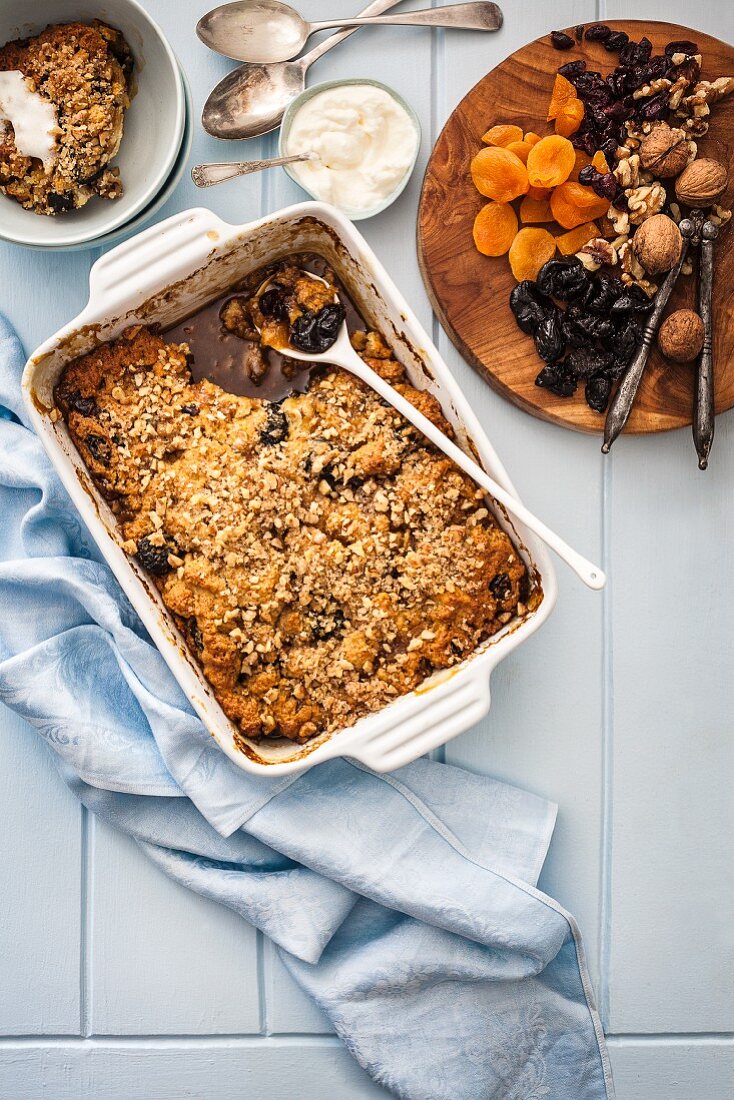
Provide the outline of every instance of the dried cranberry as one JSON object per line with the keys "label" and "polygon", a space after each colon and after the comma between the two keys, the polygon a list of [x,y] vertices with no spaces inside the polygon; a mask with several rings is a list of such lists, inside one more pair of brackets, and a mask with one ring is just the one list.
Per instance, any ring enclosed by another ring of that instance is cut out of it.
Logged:
{"label": "dried cranberry", "polygon": [[570,78],[586,71],[586,61],[579,59],[564,64],[558,68],[558,73],[570,79]]}
{"label": "dried cranberry", "polygon": [[580,131],[572,138],[572,145],[586,153],[592,157],[598,146],[598,141],[593,131],[588,130],[586,131]]}
{"label": "dried cranberry", "polygon": [[613,201],[619,194],[621,190],[621,186],[611,172],[608,172],[603,174],[599,174],[593,181],[591,185],[595,193],[599,196]]}
{"label": "dried cranberry", "polygon": [[605,158],[608,161],[613,158],[619,144],[623,144],[623,140],[618,142],[615,138],[612,138],[603,140],[599,147]]}
{"label": "dried cranberry", "polygon": [[598,23],[592,25],[586,29],[585,36],[587,41],[592,41],[604,42],[613,33],[607,25]]}
{"label": "dried cranberry", "polygon": [[624,32],[612,32],[605,40],[603,44],[605,49],[609,52],[617,52],[629,42],[629,36]]}
{"label": "dried cranberry", "polygon": [[583,39],[584,33],[584,24],[580,24],[575,26],[574,32],[574,36],[577,43],[581,43]]}
{"label": "dried cranberry", "polygon": [[175,553],[176,548],[164,543],[163,545],[153,545],[150,540],[150,536],[144,536],[137,543],[137,556],[140,562],[147,571],[156,576],[164,576],[170,572],[172,568],[168,561],[169,554]]}
{"label": "dried cranberry", "polygon": [[112,447],[109,439],[105,437],[95,434],[91,434],[86,437],[84,441],[93,459],[100,464],[106,467],[110,465],[112,454]]}
{"label": "dried cranberry", "polygon": [[502,572],[495,575],[493,579],[489,582],[489,589],[495,600],[502,603],[509,599],[512,595],[512,586],[508,573]]}
{"label": "dried cranberry", "polygon": [[569,35],[563,32],[556,30],[551,32],[550,37],[551,43],[554,48],[558,50],[566,50],[571,48],[574,44],[573,38]]}
{"label": "dried cranberry", "polygon": [[270,446],[282,443],[288,437],[289,431],[289,427],[287,417],[278,404],[268,404],[267,411],[267,418],[266,423],[260,434],[260,440],[265,446]]}
{"label": "dried cranberry", "polygon": [[645,100],[643,106],[638,109],[637,116],[641,121],[655,121],[666,118],[669,110],[669,92],[663,91]]}
{"label": "dried cranberry", "polygon": [[619,60],[620,65],[627,67],[640,66],[646,63],[650,58],[652,51],[652,44],[649,39],[644,38],[638,43],[631,41],[624,45],[620,51]]}
{"label": "dried cranberry", "polygon": [[664,52],[667,57],[671,57],[676,54],[683,54],[690,56],[698,54],[699,50],[697,44],[689,40],[671,41],[666,46]]}
{"label": "dried cranberry", "polygon": [[578,182],[585,186],[590,186],[594,180],[601,174],[593,165],[586,165],[579,171]]}
{"label": "dried cranberry", "polygon": [[286,293],[285,289],[277,284],[273,284],[259,298],[258,303],[260,310],[264,317],[270,318],[281,321],[288,320],[288,310],[286,300]]}
{"label": "dried cranberry", "polygon": [[609,379],[602,375],[598,375],[588,380],[585,387],[585,396],[587,403],[591,409],[600,413],[605,413],[611,394],[612,383]]}

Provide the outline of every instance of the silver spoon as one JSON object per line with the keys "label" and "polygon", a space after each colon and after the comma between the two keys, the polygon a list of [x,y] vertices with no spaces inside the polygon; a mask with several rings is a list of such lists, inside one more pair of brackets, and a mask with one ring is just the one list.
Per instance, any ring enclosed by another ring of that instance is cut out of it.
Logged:
{"label": "silver spoon", "polygon": [[200,39],[213,50],[236,60],[255,63],[278,63],[296,57],[312,34],[332,27],[354,27],[378,25],[399,26],[428,26],[470,30],[495,31],[502,25],[502,15],[496,3],[481,0],[396,15],[322,21],[309,23],[291,6],[278,0],[236,0],[213,9],[199,20],[196,31]]}
{"label": "silver spoon", "polygon": [[202,188],[210,187],[239,176],[255,173],[273,167],[280,166],[292,163],[318,159],[318,154],[309,151],[297,154],[255,161],[241,162],[215,162],[200,164],[193,167],[191,171],[191,178],[196,186]]}
{"label": "silver spoon", "polygon": [[[309,354],[288,345],[276,348],[282,355],[302,362],[329,364],[343,368],[364,382],[393,407],[431,442],[512,515],[540,538],[561,557],[588,587],[599,591],[607,582],[604,572],[573,549],[559,536],[550,529],[507,490],[502,487],[409,401],[376,373],[357,353],[352,347],[346,322],[344,321],[334,344],[323,354]],[[326,284],[326,279],[305,270],[305,275]],[[258,298],[271,282],[267,280],[257,291]]]}
{"label": "silver spoon", "polygon": [[[213,90],[206,102],[202,114],[202,125],[207,132],[216,137],[227,139],[251,138],[270,132],[278,126],[289,103],[305,90],[307,70],[314,62],[356,31],[344,30],[330,36],[298,60],[266,66],[259,64],[244,64],[227,75]],[[378,15],[396,6],[401,0],[373,0],[362,12],[362,16]]]}

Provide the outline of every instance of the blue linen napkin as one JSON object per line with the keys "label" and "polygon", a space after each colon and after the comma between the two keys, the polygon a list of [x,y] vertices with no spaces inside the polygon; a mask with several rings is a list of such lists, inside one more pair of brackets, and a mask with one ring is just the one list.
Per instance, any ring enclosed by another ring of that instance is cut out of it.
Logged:
{"label": "blue linen napkin", "polygon": [[437,762],[422,760],[385,777],[346,759],[331,761],[297,777],[275,780],[245,775],[219,751],[190,707],[73,509],[38,440],[27,426],[19,385],[24,356],[10,325],[0,319],[0,700],[27,720],[47,742],[66,783],[90,810],[134,838],[144,853],[168,874],[193,890],[228,906],[273,939],[289,971],[328,1016],[353,1055],[378,1083],[405,1100],[594,1100],[613,1097],[610,1067],[578,931],[573,918],[535,888],[555,822],[555,806],[533,795]]}

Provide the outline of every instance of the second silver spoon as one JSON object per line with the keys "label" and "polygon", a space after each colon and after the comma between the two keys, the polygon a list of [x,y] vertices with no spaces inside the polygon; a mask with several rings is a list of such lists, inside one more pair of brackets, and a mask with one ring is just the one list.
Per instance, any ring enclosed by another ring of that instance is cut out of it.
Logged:
{"label": "second silver spoon", "polygon": [[254,161],[240,162],[216,162],[200,164],[193,167],[191,171],[191,178],[196,186],[202,188],[213,186],[239,176],[255,173],[269,168],[299,162],[317,159],[317,154],[312,152],[303,153]]}
{"label": "second silver spoon", "polygon": [[347,18],[309,23],[291,6],[278,0],[237,0],[214,9],[200,19],[196,31],[200,39],[213,50],[236,60],[253,63],[270,64],[286,61],[298,55],[308,39],[314,33],[334,27],[355,28],[374,25],[401,26],[425,26],[472,30],[495,31],[502,25],[502,14],[497,4],[482,0],[388,16]]}

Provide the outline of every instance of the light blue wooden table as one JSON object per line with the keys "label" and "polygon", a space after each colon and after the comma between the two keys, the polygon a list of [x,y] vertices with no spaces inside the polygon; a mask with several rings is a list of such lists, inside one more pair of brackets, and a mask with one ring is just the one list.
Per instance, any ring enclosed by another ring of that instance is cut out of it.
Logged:
{"label": "light blue wooden table", "polygon": [[[719,419],[710,471],[698,473],[689,431],[619,442],[604,462],[597,441],[542,424],[503,402],[465,365],[434,322],[434,333],[527,503],[609,571],[611,582],[603,598],[586,591],[562,568],[558,609],[544,630],[502,665],[494,679],[490,718],[446,749],[448,761],[512,781],[560,802],[559,824],[540,885],[576,914],[583,931],[610,1045],[620,1100],[730,1100],[734,1093],[734,888],[732,865],[734,751],[731,623],[734,619],[731,486],[734,463],[734,413]],[[386,1094],[373,1086],[288,978],[263,938],[233,915],[169,882],[128,840],[97,824],[65,790],[37,736],[7,712],[1,713],[0,753],[0,1100],[316,1100],[360,1100]],[[410,187],[391,211],[364,226],[365,234],[428,326],[432,316],[415,262],[414,225],[422,168],[439,129],[456,102],[486,71],[523,42],[554,27],[611,17],[670,18],[734,40],[734,8],[713,0],[673,4],[658,0],[503,0],[506,27],[496,36],[366,30],[319,63],[311,77],[372,76],[392,84],[413,104],[425,127],[421,162]],[[2,304],[30,350],[85,303],[87,274],[96,252],[51,255],[0,247]],[[273,173],[199,194],[187,179],[160,216],[203,202],[231,221],[244,221],[300,197],[285,175]],[[192,83],[197,114],[208,90],[230,65],[200,46],[192,28],[206,5],[188,0],[145,0],[170,37]],[[225,149],[197,126],[192,161],[272,153],[273,139]],[[309,19],[355,10],[358,0],[299,0]]]}

